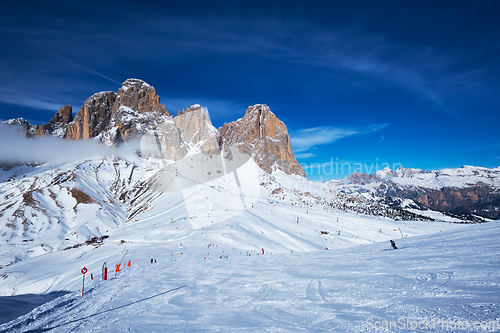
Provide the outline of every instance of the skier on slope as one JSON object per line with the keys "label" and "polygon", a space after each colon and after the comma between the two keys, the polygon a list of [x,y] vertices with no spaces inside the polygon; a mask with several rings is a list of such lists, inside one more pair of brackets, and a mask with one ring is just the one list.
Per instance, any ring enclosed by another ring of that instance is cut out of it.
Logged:
{"label": "skier on slope", "polygon": [[391,245],[393,248],[394,249],[398,249],[394,241],[392,240],[390,240]]}

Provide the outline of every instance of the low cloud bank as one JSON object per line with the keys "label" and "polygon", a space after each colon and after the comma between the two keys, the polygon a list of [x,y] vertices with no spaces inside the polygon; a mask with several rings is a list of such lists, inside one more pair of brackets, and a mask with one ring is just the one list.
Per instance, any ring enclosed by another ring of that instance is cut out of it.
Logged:
{"label": "low cloud bank", "polygon": [[138,157],[133,151],[139,151],[139,141],[132,141],[115,148],[111,148],[95,140],[67,140],[54,137],[38,137],[31,139],[26,137],[18,131],[18,127],[5,125],[0,123],[0,164],[11,164],[33,162],[40,162],[44,163],[51,162],[55,163],[76,161],[81,160],[109,156],[114,156],[129,160],[134,160]]}

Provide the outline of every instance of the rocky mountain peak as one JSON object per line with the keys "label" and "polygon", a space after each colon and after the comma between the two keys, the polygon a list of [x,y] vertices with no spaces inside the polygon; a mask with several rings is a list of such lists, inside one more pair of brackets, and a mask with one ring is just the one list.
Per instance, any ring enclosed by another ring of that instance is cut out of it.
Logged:
{"label": "rocky mountain peak", "polygon": [[117,91],[117,102],[120,104],[116,106],[116,110],[121,105],[129,107],[142,113],[147,112],[156,111],[164,114],[169,115],[164,105],[160,104],[160,99],[155,90],[152,86],[141,80],[137,79],[128,79],[122,83],[122,87]]}
{"label": "rocky mountain peak", "polygon": [[279,169],[288,174],[294,174],[305,176],[304,170],[297,162],[291,149],[290,140],[286,126],[272,113],[267,105],[263,104],[257,104],[253,106],[249,106],[244,117],[228,124],[227,123],[219,129],[223,143],[232,146],[239,146],[244,149],[248,149],[253,152],[255,161],[265,171],[269,173],[275,169]]}
{"label": "rocky mountain peak", "polygon": [[377,175],[373,174],[361,173],[357,171],[355,171],[347,177],[348,182],[351,184],[359,184],[363,185],[368,184],[375,181],[380,181],[380,179]]}
{"label": "rocky mountain peak", "polygon": [[192,106],[182,110],[179,110],[178,114],[175,116],[178,116],[186,113],[192,111],[201,111],[204,109],[198,104],[191,105]]}
{"label": "rocky mountain peak", "polygon": [[141,140],[141,153],[145,156],[152,156],[158,158],[163,158],[177,161],[185,157],[189,152],[193,153],[198,152],[207,155],[220,154],[220,135],[218,131],[212,124],[208,112],[203,109],[200,105],[196,104],[184,111],[157,126],[154,131],[147,133]]}
{"label": "rocky mountain peak", "polygon": [[497,220],[500,216],[500,168],[489,169],[481,167],[465,166],[461,168],[434,170],[429,172],[420,169],[400,167],[394,171],[389,168],[377,171],[374,175],[362,174],[358,172],[353,173],[343,180],[330,182],[337,190],[347,193],[361,193],[370,192],[379,197],[411,199],[422,207],[453,214],[474,214]]}
{"label": "rocky mountain peak", "polygon": [[72,111],[72,107],[69,105],[65,105],[60,108],[48,123],[41,125],[38,129],[36,133],[37,136],[46,135],[51,135],[61,137],[63,138],[66,137],[68,124],[73,120]]}
{"label": "rocky mountain peak", "polygon": [[97,93],[88,98],[75,117],[74,121],[68,125],[68,138],[74,139],[97,138],[111,147],[121,142],[139,138],[147,131],[151,130],[170,117],[164,105],[160,104],[160,99],[153,87],[142,80],[136,79],[127,79],[116,92],[103,92]]}
{"label": "rocky mountain peak", "polygon": [[146,88],[151,87],[149,84],[144,81],[140,79],[133,78],[129,78],[122,83],[122,87],[125,91],[126,90],[129,88]]}
{"label": "rocky mountain peak", "polygon": [[252,106],[250,106],[248,107],[246,113],[247,114],[251,113],[256,112],[260,114],[266,114],[270,112],[270,108],[265,104],[256,104]]}

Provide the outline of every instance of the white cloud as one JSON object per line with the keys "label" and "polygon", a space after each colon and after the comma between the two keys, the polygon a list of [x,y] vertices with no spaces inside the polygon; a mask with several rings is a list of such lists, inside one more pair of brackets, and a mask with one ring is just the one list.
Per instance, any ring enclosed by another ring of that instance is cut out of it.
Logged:
{"label": "white cloud", "polygon": [[67,162],[90,158],[101,157],[109,155],[114,156],[119,156],[128,160],[135,160],[137,157],[131,152],[138,149],[138,142],[127,142],[127,144],[118,148],[110,148],[103,144],[95,140],[66,140],[55,137],[38,137],[30,139],[19,133],[17,126],[8,126],[0,123],[0,163],[50,162],[56,163]]}
{"label": "white cloud", "polygon": [[359,132],[353,129],[343,128],[339,128],[327,126],[321,126],[323,127],[318,127],[303,129],[294,134],[291,140],[292,145],[294,150],[298,152],[306,151],[310,149],[315,146],[320,145],[328,144],[348,136],[350,136],[358,133]]}
{"label": "white cloud", "polygon": [[51,110],[55,113],[63,104],[58,104],[47,101],[42,99],[29,97],[25,96],[21,96],[16,94],[7,94],[9,93],[4,94],[2,88],[2,93],[0,93],[0,102],[4,102],[10,104],[19,105],[29,107],[35,109],[47,110]]}
{"label": "white cloud", "polygon": [[316,155],[312,153],[297,153],[299,154],[295,154],[295,158],[300,159],[305,159],[313,157],[317,156]]}
{"label": "white cloud", "polygon": [[332,143],[346,137],[356,135],[369,134],[383,129],[390,125],[387,123],[382,124],[371,124],[363,128],[344,128],[327,126],[323,126],[299,130],[291,135],[291,143],[294,151],[299,152],[304,152],[319,145],[324,145]]}

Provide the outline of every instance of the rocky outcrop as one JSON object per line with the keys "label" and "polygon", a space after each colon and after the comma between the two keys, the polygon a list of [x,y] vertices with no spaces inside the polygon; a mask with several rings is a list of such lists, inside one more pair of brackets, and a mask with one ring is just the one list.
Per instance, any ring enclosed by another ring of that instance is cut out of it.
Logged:
{"label": "rocky outcrop", "polygon": [[223,145],[238,146],[242,150],[249,150],[253,153],[253,157],[261,169],[269,173],[276,168],[288,174],[293,174],[305,176],[304,170],[296,160],[292,151],[290,143],[290,138],[286,126],[272,113],[267,105],[257,104],[248,108],[244,117],[236,121],[229,123],[225,123],[219,130]]}
{"label": "rocky outcrop", "polygon": [[141,139],[141,153],[145,156],[150,156],[174,160],[179,160],[186,156],[188,151],[202,153],[206,155],[220,154],[220,136],[218,131],[212,124],[207,111],[204,111],[200,105],[196,104],[171,119],[165,121],[156,127],[154,131],[150,132]]}
{"label": "rocky outcrop", "polygon": [[165,105],[160,104],[160,99],[154,88],[142,80],[136,79],[127,79],[118,90],[117,95],[116,104],[113,109],[114,111],[118,110],[120,105],[128,107],[141,113],[150,112],[160,112],[158,113],[169,115],[166,109]]}
{"label": "rocky outcrop", "polygon": [[72,139],[98,138],[108,145],[113,146],[119,143],[133,139],[137,139],[163,122],[170,116],[164,105],[160,104],[160,99],[154,88],[142,80],[134,79],[128,79],[122,85],[118,92],[100,92],[87,99],[75,117],[73,122],[69,124],[67,138]]}
{"label": "rocky outcrop", "polygon": [[186,112],[178,114],[174,119],[175,124],[179,131],[183,142],[188,145],[194,146],[198,146],[199,151],[205,154],[218,153],[220,150],[220,135],[216,128],[212,124],[208,112],[203,110],[199,104],[195,104],[189,108]]}
{"label": "rocky outcrop", "polygon": [[65,105],[59,109],[49,122],[45,124],[40,125],[36,133],[36,136],[47,135],[55,136],[65,138],[67,134],[68,124],[73,120],[72,111],[72,107],[69,105]]}
{"label": "rocky outcrop", "polygon": [[67,139],[83,139],[94,138],[104,131],[108,130],[111,122],[111,115],[113,106],[116,100],[116,94],[113,92],[101,92],[93,95],[86,100],[72,122],[68,124],[67,135]]}
{"label": "rocky outcrop", "polygon": [[347,177],[347,181],[352,184],[356,184],[365,185],[371,183],[375,181],[380,181],[380,179],[377,175],[373,174],[361,173],[356,171]]}

